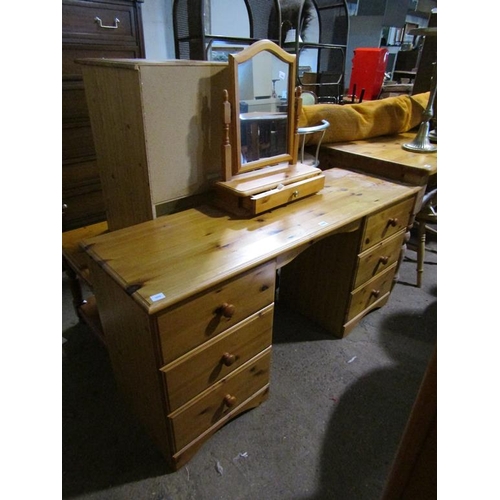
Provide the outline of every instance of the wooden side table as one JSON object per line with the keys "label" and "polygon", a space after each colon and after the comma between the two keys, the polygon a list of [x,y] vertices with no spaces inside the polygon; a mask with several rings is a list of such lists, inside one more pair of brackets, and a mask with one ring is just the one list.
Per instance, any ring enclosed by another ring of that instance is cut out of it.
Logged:
{"label": "wooden side table", "polygon": [[341,168],[374,174],[389,179],[414,185],[431,187],[437,184],[437,153],[416,153],[407,151],[402,148],[402,144],[410,141],[416,136],[416,130],[392,136],[382,136],[363,140],[325,144],[321,146],[319,154],[320,166],[322,170],[333,168]]}

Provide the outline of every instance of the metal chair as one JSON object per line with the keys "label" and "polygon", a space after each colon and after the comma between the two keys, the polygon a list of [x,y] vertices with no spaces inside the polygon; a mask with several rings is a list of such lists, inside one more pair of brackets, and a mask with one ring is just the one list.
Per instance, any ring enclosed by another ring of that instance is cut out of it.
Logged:
{"label": "metal chair", "polygon": [[[300,0],[294,14],[295,18],[290,19],[291,25],[295,32],[295,41],[289,44],[285,43],[287,50],[293,50],[297,56],[297,67],[300,67],[300,57],[302,52],[306,50],[316,51],[316,71],[306,73],[307,81],[298,74],[298,85],[313,89],[318,97],[318,102],[341,103],[344,89],[344,80],[349,23],[349,15],[346,0]],[[309,23],[313,23],[316,17],[318,24],[318,40],[309,40],[305,35],[307,31],[303,27]],[[283,24],[287,21],[285,17],[289,15],[282,9]]]}

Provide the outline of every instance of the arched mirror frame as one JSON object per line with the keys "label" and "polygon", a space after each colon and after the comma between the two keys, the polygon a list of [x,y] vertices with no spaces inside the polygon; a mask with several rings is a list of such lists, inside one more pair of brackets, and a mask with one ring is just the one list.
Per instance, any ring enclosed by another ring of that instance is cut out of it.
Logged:
{"label": "arched mirror frame", "polygon": [[[231,162],[231,169],[222,169],[227,172],[230,170],[234,176],[264,167],[285,163],[293,164],[298,156],[293,152],[296,147],[295,135],[296,127],[295,118],[296,106],[295,91],[296,69],[296,56],[285,51],[273,42],[269,40],[260,40],[236,54],[230,54],[228,58],[231,85],[228,93],[231,106],[231,141],[232,145]],[[250,60],[255,56],[263,51],[267,51],[289,65],[287,88],[287,138],[286,153],[275,156],[266,157],[246,163],[242,163],[240,106],[239,77],[238,69],[241,64]]]}

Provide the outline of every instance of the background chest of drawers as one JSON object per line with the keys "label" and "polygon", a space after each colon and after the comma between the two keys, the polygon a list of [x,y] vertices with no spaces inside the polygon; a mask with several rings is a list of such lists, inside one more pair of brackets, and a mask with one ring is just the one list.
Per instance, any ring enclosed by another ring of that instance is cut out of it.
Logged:
{"label": "background chest of drawers", "polygon": [[95,291],[99,295],[109,354],[118,385],[168,461],[172,470],[177,469],[190,459],[211,434],[236,415],[260,404],[268,396],[274,302],[276,262],[272,261],[150,316],[94,262],[91,268]]}
{"label": "background chest of drawers", "polygon": [[89,57],[144,58],[144,48],[141,13],[141,0],[62,0],[62,181],[63,231],[105,220],[106,216],[87,105],[81,67],[75,63],[75,59]]}

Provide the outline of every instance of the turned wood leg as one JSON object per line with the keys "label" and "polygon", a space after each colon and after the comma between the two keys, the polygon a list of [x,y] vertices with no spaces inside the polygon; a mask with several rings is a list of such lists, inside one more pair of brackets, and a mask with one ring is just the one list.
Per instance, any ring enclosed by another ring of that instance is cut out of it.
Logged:
{"label": "turned wood leg", "polygon": [[424,265],[425,248],[426,240],[426,227],[424,222],[419,222],[418,226],[417,257],[417,287],[421,288],[422,284]]}
{"label": "turned wood leg", "polygon": [[400,269],[402,261],[403,262],[406,252],[407,248],[407,244],[410,239],[411,234],[409,230],[405,233],[405,234],[403,242],[400,251],[399,259],[398,260],[396,269],[391,289],[392,290],[397,282],[399,281]]}

